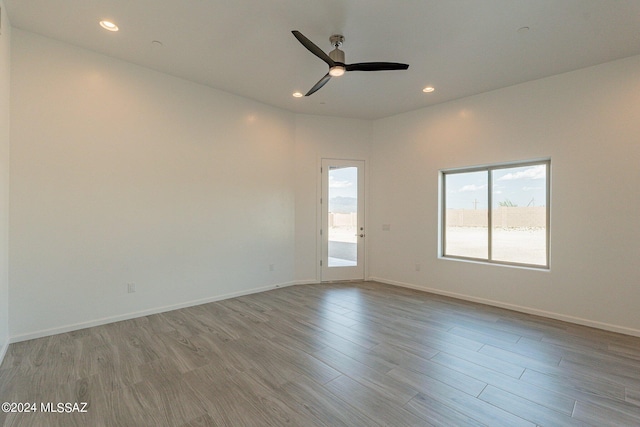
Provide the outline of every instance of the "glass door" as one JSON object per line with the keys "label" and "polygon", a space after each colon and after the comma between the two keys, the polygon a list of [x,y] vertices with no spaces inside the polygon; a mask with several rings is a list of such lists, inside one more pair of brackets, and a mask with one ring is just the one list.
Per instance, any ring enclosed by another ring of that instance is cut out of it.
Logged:
{"label": "glass door", "polygon": [[364,241],[365,237],[364,216],[364,161],[323,159],[321,171],[322,177],[322,223],[321,230],[322,244],[321,277],[322,281],[359,280],[364,280]]}

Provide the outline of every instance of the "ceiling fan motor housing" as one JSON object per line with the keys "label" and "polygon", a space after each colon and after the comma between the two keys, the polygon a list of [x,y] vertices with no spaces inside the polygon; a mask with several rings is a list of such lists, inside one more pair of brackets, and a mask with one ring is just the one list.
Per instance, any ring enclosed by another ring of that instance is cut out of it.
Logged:
{"label": "ceiling fan motor housing", "polygon": [[335,62],[343,64],[345,63],[345,56],[344,51],[343,51],[336,47],[335,49],[330,52],[329,53],[329,57]]}
{"label": "ceiling fan motor housing", "polygon": [[329,51],[329,57],[335,62],[345,64],[345,55],[343,51],[339,49],[344,41],[344,36],[338,34],[334,34],[329,39],[331,43],[334,48],[330,53]]}

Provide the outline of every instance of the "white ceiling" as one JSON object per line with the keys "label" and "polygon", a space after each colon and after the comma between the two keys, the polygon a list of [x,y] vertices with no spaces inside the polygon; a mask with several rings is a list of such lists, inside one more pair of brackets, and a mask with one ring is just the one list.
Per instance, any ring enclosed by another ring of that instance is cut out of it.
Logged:
{"label": "white ceiling", "polygon": [[[4,0],[11,25],[173,75],[299,113],[375,119],[612,60],[640,54],[640,0],[202,0]],[[333,80],[312,96],[298,99],[291,97],[294,91],[305,93],[327,72],[326,64],[306,50],[291,34],[291,30],[298,30],[324,50],[330,51],[329,35],[337,33],[345,35],[346,62],[391,61],[411,64],[408,71],[352,72]],[[112,19],[120,28],[119,33],[108,33],[97,24],[100,19]],[[436,92],[425,94],[420,89],[428,85],[435,86]],[[162,41],[163,47],[154,47],[153,40]],[[522,27],[529,27],[529,31],[517,31]]]}

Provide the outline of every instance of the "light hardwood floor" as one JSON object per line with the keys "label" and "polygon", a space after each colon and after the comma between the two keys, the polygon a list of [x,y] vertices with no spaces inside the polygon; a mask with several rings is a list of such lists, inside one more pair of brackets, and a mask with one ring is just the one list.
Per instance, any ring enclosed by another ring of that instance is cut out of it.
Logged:
{"label": "light hardwood floor", "polygon": [[87,413],[58,414],[54,413],[0,414],[4,426],[284,426],[529,426],[640,426],[640,339],[373,282],[295,286],[10,345],[0,371],[0,402],[35,402],[40,412],[40,403],[88,402]]}

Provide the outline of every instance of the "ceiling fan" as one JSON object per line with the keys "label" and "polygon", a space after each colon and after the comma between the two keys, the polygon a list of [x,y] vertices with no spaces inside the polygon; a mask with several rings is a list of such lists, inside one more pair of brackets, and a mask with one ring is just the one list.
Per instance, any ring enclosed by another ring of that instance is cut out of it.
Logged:
{"label": "ceiling fan", "polygon": [[410,65],[390,62],[369,62],[350,64],[346,64],[344,51],[339,49],[345,38],[341,35],[331,35],[330,41],[334,48],[328,55],[326,53],[297,30],[293,30],[292,33],[305,48],[328,64],[330,68],[328,73],[317,82],[304,96],[308,96],[314,93],[321,88],[333,77],[341,76],[347,71],[374,71],[397,70],[407,70]]}

